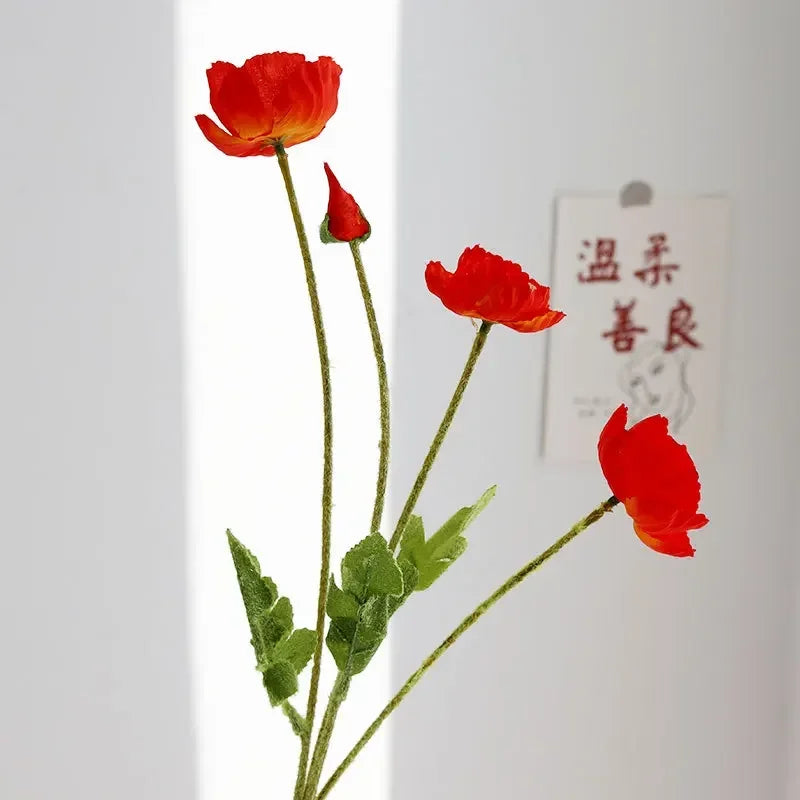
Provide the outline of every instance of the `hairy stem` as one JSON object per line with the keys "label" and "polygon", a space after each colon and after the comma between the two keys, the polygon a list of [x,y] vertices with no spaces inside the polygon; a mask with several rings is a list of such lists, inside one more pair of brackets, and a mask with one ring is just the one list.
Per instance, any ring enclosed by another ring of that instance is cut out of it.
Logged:
{"label": "hairy stem", "polygon": [[[301,756],[299,760],[297,774],[293,796],[293,800],[302,800],[305,786],[305,776],[307,765],[308,755],[310,744],[311,731],[307,731],[301,737]],[[305,759],[302,757],[305,752]]]}
{"label": "hairy stem", "polygon": [[307,236],[302,219],[285,149],[279,143],[275,148],[277,159],[284,182],[295,227],[303,263],[316,336],[321,376],[323,407],[323,460],[321,542],[321,558],[316,627],[317,638],[313,661],[306,715],[308,734],[302,741],[297,784],[304,783],[310,748],[310,736],[313,729],[320,677],[325,623],[325,614],[330,566],[333,461],[333,420],[330,364],[319,296]]}
{"label": "hairy stem", "polygon": [[340,672],[335,682],[330,695],[328,704],[324,713],[305,785],[304,800],[313,800],[316,795],[324,763],[330,744],[332,734],[338,712],[346,696],[350,680],[349,676],[344,672]]}
{"label": "hairy stem", "polygon": [[384,708],[334,772],[319,794],[317,800],[324,800],[338,780],[389,715],[392,713],[428,670],[453,644],[505,595],[519,584],[579,534],[619,503],[618,499],[613,495],[576,524],[551,546],[513,575],[464,619],[422,663]]}
{"label": "hairy stem", "polygon": [[413,511],[431,468],[436,458],[462,399],[465,390],[484,346],[492,324],[483,320],[480,326],[458,383],[418,474],[407,500],[402,510],[395,529],[389,543],[390,550],[395,550],[409,518]]}
{"label": "hairy stem", "polygon": [[373,534],[379,532],[384,507],[388,472],[390,448],[390,403],[388,377],[382,341],[371,294],[361,256],[359,242],[354,240],[349,243],[354,262],[370,331],[377,370],[380,405],[380,422],[379,463],[374,506],[370,530]]}

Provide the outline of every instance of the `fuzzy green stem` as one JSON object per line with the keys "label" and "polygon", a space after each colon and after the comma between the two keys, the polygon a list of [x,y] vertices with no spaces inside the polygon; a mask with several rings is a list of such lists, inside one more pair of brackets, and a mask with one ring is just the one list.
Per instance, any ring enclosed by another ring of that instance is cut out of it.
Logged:
{"label": "fuzzy green stem", "polygon": [[305,785],[304,800],[312,800],[316,795],[325,759],[329,748],[333,730],[338,712],[347,694],[350,679],[347,673],[343,671],[338,674],[330,695],[328,704],[324,713]]}
{"label": "fuzzy green stem", "polygon": [[[306,721],[288,700],[282,704],[284,712],[291,722],[294,732],[299,736],[301,745],[301,753],[309,748],[311,732],[308,728]],[[293,796],[295,800],[302,800],[302,794],[304,789],[306,765],[301,758],[298,765],[297,777]]]}
{"label": "fuzzy green stem", "polygon": [[395,550],[405,527],[415,507],[417,501],[426,481],[429,472],[436,458],[462,399],[465,390],[487,339],[492,323],[483,321],[479,328],[459,381],[441,422],[428,451],[401,514],[389,543],[390,550]]}
{"label": "fuzzy green stem", "polygon": [[375,500],[370,531],[374,533],[379,533],[384,506],[388,473],[390,446],[390,403],[388,378],[383,346],[372,298],[360,252],[360,243],[354,240],[349,243],[354,262],[368,322],[377,369],[380,404],[380,424],[379,461]]}
{"label": "fuzzy green stem", "polygon": [[[310,734],[306,734],[301,740],[301,757],[298,763],[298,767],[297,774],[293,796],[293,800],[303,800],[303,793],[305,786],[305,776],[310,739]],[[306,757],[305,764],[302,756],[305,751]]]}
{"label": "fuzzy green stem", "polygon": [[318,795],[317,800],[323,800],[329,793],[337,781],[386,719],[418,682],[431,666],[472,626],[505,595],[519,584],[584,530],[614,508],[620,501],[612,496],[577,523],[564,535],[551,546],[513,575],[458,625],[452,632],[422,663],[380,713],[332,775]]}
{"label": "fuzzy green stem", "polygon": [[333,415],[329,357],[318,291],[307,236],[302,219],[285,149],[281,144],[275,144],[275,151],[287,194],[302,258],[316,336],[321,374],[324,425],[323,438],[322,516],[321,525],[321,559],[316,627],[317,638],[313,661],[306,715],[308,734],[302,741],[297,783],[304,782],[310,747],[310,736],[313,729],[319,685],[322,659],[327,595],[330,565],[333,461]]}

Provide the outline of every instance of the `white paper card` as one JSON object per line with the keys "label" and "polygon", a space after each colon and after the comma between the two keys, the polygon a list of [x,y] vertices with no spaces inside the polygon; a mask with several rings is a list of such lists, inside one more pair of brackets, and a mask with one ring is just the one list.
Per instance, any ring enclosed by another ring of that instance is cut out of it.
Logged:
{"label": "white paper card", "polygon": [[670,431],[697,456],[712,450],[716,436],[720,376],[724,287],[730,224],[729,201],[721,197],[693,197],[664,199],[647,206],[622,207],[618,197],[563,197],[558,200],[552,306],[568,315],[551,333],[548,366],[544,452],[547,459],[564,462],[595,460],[598,435],[612,411],[623,401],[628,406],[631,423],[651,414],[662,414],[670,420]]}

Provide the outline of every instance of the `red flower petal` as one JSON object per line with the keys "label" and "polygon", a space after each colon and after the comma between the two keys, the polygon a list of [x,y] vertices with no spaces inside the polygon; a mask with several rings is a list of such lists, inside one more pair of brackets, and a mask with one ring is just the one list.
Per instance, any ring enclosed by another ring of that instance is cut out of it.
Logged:
{"label": "red flower petal", "polygon": [[626,430],[627,408],[622,404],[611,416],[600,435],[598,443],[598,454],[602,470],[614,495],[623,503],[634,524],[634,530],[642,541],[654,550],[676,556],[691,556],[694,552],[689,541],[688,531],[703,527],[709,520],[697,511],[700,500],[700,483],[695,466],[685,446],[678,443],[668,434],[668,421],[660,416],[648,417]]}
{"label": "red flower petal", "polygon": [[264,139],[260,140],[247,140],[231,135],[222,129],[208,117],[204,115],[197,115],[195,119],[204,135],[214,146],[227,155],[241,157],[255,155],[274,155],[274,148],[268,145],[268,141]]}
{"label": "red flower petal", "polygon": [[245,61],[241,69],[249,78],[257,90],[264,106],[271,109],[275,109],[275,99],[285,86],[291,82],[298,71],[304,65],[309,63],[302,54],[278,52],[253,56]]}
{"label": "red flower petal", "polygon": [[461,315],[501,324],[521,332],[535,332],[550,327],[560,321],[565,315],[549,308],[549,288],[541,285],[527,275],[519,265],[476,246],[467,249],[462,253],[454,273],[448,272],[440,262],[429,262],[425,274],[427,287],[450,310]]}
{"label": "red flower petal", "polygon": [[207,72],[209,82],[211,106],[221,122],[234,135],[247,140],[271,133],[273,122],[271,106],[265,104],[257,88],[248,72],[225,62],[216,62]]}
{"label": "red flower petal", "polygon": [[659,553],[676,557],[693,557],[696,551],[691,544],[687,531],[681,531],[665,535],[660,538],[651,536],[644,532],[634,523],[634,529],[637,535],[644,544]]}
{"label": "red flower petal", "polygon": [[331,58],[321,57],[317,62],[304,62],[289,79],[285,81],[275,99],[275,124],[273,135],[283,138],[286,147],[312,139],[319,135],[337,108],[340,68]]}

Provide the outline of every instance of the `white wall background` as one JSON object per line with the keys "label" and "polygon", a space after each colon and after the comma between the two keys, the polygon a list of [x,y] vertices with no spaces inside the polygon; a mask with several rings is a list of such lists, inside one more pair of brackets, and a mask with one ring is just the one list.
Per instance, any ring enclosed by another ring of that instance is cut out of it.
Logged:
{"label": "white wall background", "polygon": [[[445,312],[423,287],[423,265],[433,257],[453,264],[462,247],[479,242],[547,277],[554,193],[565,190],[614,191],[632,178],[648,179],[659,193],[726,192],[736,205],[733,256],[726,304],[727,346],[723,379],[722,444],[716,456],[701,462],[705,508],[713,523],[697,537],[694,561],[669,560],[644,549],[621,513],[605,520],[509,598],[430,673],[396,714],[391,763],[396,798],[589,798],[593,800],[796,799],[800,787],[787,788],[789,695],[797,670],[791,659],[793,585],[798,579],[796,533],[798,347],[796,226],[798,204],[800,118],[797,99],[799,6],[792,0],[663,0],[502,0],[453,4],[444,0],[405,0],[403,11],[400,81],[398,315],[395,337],[395,498],[399,507],[455,382],[473,334],[469,323]],[[545,339],[493,330],[484,357],[419,508],[432,525],[497,481],[498,496],[473,530],[471,550],[435,590],[415,598],[398,622],[393,651],[393,684],[398,684],[477,601],[608,494],[598,468],[546,468],[539,458]]]}
{"label": "white wall background", "polygon": [[[319,139],[291,149],[289,154],[315,260],[333,367],[335,430],[334,566],[352,545],[368,533],[377,463],[377,385],[368,330],[348,246],[321,245],[316,232],[327,207],[328,189],[322,166],[327,159],[346,189],[353,192],[373,225],[374,234],[362,251],[389,349],[393,246],[396,3],[362,1],[289,3],[279,10],[258,0],[185,0],[181,5],[179,140],[186,263],[190,477],[190,527],[193,545],[191,597],[200,796],[204,800],[291,795],[299,746],[280,711],[271,711],[256,671],[246,623],[224,533],[228,526],[259,556],[262,566],[294,603],[296,625],[314,628],[318,576],[322,431],[319,368],[302,265],[277,162],[267,158],[232,159],[219,153],[200,135],[192,115],[209,112],[205,70],[214,59],[241,62],[252,54],[281,50],[333,56],[343,68],[339,109]],[[332,770],[387,699],[389,663],[386,649],[353,685],[330,753]],[[388,746],[385,739],[340,785],[343,797],[379,799],[388,793]],[[326,651],[323,703],[335,668]],[[307,670],[297,706],[305,709]]]}
{"label": "white wall background", "polygon": [[171,4],[153,0],[133,4],[77,0],[5,0],[0,5],[0,70],[6,78],[0,108],[0,483],[2,530],[0,548],[0,797],[9,800],[160,799],[191,800],[194,786],[186,626],[184,438],[178,243],[176,230],[173,85],[174,35]]}

